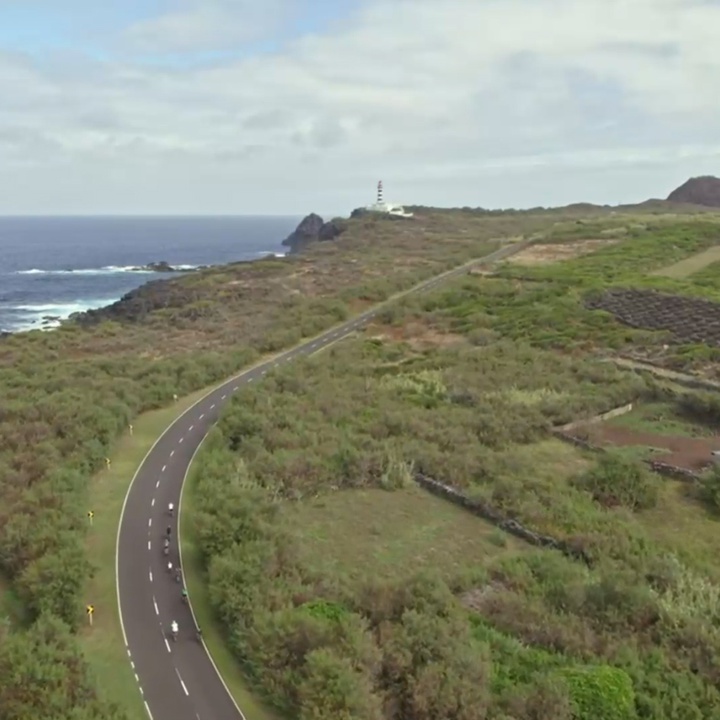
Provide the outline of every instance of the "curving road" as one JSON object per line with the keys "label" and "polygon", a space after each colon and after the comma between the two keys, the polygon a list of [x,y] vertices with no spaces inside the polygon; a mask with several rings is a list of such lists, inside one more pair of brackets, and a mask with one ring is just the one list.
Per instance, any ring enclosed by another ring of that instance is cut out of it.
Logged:
{"label": "curving road", "polygon": [[[197,641],[190,607],[182,603],[181,586],[167,570],[167,562],[179,563],[177,540],[178,532],[177,511],[172,518],[167,514],[168,503],[178,507],[183,483],[194,454],[210,428],[217,420],[222,406],[243,384],[257,382],[272,369],[297,357],[310,355],[348,336],[373,318],[380,309],[375,308],[359,315],[311,340],[236,376],[206,395],[171,424],[146,455],[129,487],[118,528],[116,562],[118,606],[125,644],[149,717],[154,720],[243,720],[244,716],[233,700],[203,643]],[[430,279],[409,292],[421,292],[467,272],[471,263]],[[483,264],[498,261],[527,247],[528,241],[505,247],[471,264]],[[172,529],[170,555],[163,556],[163,541],[168,525]],[[168,630],[173,619],[179,624],[179,639],[173,643]]]}

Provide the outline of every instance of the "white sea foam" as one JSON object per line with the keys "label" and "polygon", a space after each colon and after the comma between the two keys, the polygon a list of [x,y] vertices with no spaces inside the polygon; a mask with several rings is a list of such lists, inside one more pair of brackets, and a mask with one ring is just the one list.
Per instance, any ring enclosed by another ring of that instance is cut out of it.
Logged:
{"label": "white sea foam", "polygon": [[66,302],[29,304],[16,306],[12,309],[18,316],[17,322],[13,324],[12,331],[14,332],[35,329],[41,329],[46,330],[58,327],[61,321],[73,314],[106,306],[114,302],[120,298],[100,298],[96,299],[83,299]]}
{"label": "white sea foam", "polygon": [[[143,274],[153,274],[155,271],[137,266],[116,266],[112,265],[98,268],[85,268],[54,270],[50,270],[35,268],[17,271],[18,275],[100,275],[126,273]],[[198,266],[194,265],[180,264],[171,266],[177,270],[195,270]]]}

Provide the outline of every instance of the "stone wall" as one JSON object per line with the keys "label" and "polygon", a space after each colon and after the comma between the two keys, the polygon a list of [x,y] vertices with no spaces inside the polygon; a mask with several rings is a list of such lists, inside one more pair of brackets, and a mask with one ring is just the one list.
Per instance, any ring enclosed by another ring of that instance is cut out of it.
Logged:
{"label": "stone wall", "polygon": [[564,431],[570,430],[580,426],[595,424],[601,422],[623,415],[629,412],[633,409],[634,405],[632,402],[610,410],[590,418],[573,421],[557,428],[557,430]]}
{"label": "stone wall", "polygon": [[580,559],[589,566],[591,561],[588,555],[581,549],[574,547],[571,543],[534,532],[514,519],[506,517],[487,503],[478,500],[472,499],[457,489],[418,472],[415,477],[416,482],[426,490],[464,508],[487,521],[491,522],[501,529],[535,546],[557,550],[574,559]]}

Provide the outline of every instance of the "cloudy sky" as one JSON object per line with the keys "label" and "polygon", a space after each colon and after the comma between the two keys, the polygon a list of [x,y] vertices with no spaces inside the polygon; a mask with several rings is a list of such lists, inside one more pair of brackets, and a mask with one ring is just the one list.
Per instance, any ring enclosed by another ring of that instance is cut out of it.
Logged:
{"label": "cloudy sky", "polygon": [[225,214],[342,213],[373,200],[376,180],[383,178],[388,199],[404,203],[452,206],[525,207],[584,201],[613,204],[663,196],[691,175],[720,174],[720,0],[105,0],[0,0],[0,214]]}

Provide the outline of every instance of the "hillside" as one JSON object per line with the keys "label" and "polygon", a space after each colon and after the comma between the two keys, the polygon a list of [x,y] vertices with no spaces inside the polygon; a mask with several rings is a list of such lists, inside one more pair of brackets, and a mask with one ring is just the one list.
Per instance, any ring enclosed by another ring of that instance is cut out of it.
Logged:
{"label": "hillside", "polygon": [[702,176],[692,178],[688,180],[669,194],[667,200],[671,202],[693,204],[710,207],[720,207],[720,178],[709,176]]}
{"label": "hillside", "polygon": [[[448,483],[501,473],[506,481],[473,488],[544,531],[573,525],[568,518],[534,510],[519,476],[533,468],[532,448],[513,465],[492,422],[512,424],[512,447],[548,440],[548,425],[650,392],[653,386],[572,359],[576,356],[622,353],[680,370],[713,373],[714,350],[695,338],[658,336],[614,321],[616,294],[601,314],[582,304],[587,298],[602,304],[606,285],[616,284],[720,300],[712,251],[719,232],[714,214],[679,216],[679,210],[576,207],[531,212],[419,209],[411,222],[363,216],[347,220],[341,235],[324,242],[309,242],[291,256],[210,268],[142,287],[109,308],[82,315],[53,332],[12,335],[0,341],[0,581],[11,601],[13,630],[0,629],[0,678],[19,677],[8,670],[23,662],[35,663],[35,680],[0,683],[0,707],[19,707],[14,717],[70,717],[77,706],[86,718],[122,718],[137,692],[115,686],[114,677],[127,671],[123,648],[118,646],[121,668],[94,656],[104,651],[101,620],[91,635],[83,630],[83,605],[94,592],[96,577],[115,565],[112,555],[103,555],[84,517],[108,457],[138,416],[219,380],[263,355],[285,348],[421,280],[521,237],[534,237],[538,242],[492,277],[474,274],[450,288],[387,311],[368,337],[300,373],[288,386],[271,377],[261,392],[288,394],[267,421],[292,452],[273,456],[271,438],[260,437],[246,461],[254,482],[270,472],[301,493],[324,493],[341,471],[343,488],[405,482],[409,462],[437,474],[446,463]],[[541,560],[513,561],[515,545],[489,527],[476,539],[466,521],[447,513],[444,527],[457,529],[440,551],[450,558],[457,548],[479,548],[511,564],[493,570],[463,561],[449,565],[435,596],[439,617],[452,619],[452,628],[418,616],[447,648],[438,650],[440,661],[456,668],[465,689],[464,666],[486,673],[487,665],[460,652],[469,631],[479,647],[511,647],[518,640],[539,650],[534,660],[519,653],[496,669],[511,675],[529,662],[542,664],[548,650],[580,654],[611,646],[616,638],[595,627],[598,646],[577,648],[554,624],[553,637],[532,634],[532,620],[545,610],[519,597],[500,596],[530,624],[516,627],[489,606],[469,625],[467,610],[457,605],[458,593],[475,591],[480,572],[520,589],[522,573],[554,573]],[[298,577],[314,578],[312,587],[293,588],[295,601],[336,603],[351,614],[365,669],[388,663],[388,647],[369,640],[364,623],[385,613],[370,596],[353,606],[349,586],[330,569],[315,566],[318,555],[309,537],[299,538]],[[426,553],[425,569],[438,567],[401,500],[386,509],[388,526],[366,527],[368,552],[378,552],[372,536],[406,525],[406,538],[385,535],[398,554],[381,558],[390,584],[400,561],[412,570],[407,547]],[[377,718],[382,687],[349,671],[352,662],[329,646],[308,665],[318,674],[305,676],[303,697],[310,698],[319,676],[339,672],[337,662],[371,698],[354,717]],[[286,649],[278,640],[276,656],[264,658],[269,673],[252,678],[283,706],[299,696],[277,663]],[[486,413],[471,422],[472,411],[448,411],[440,425],[432,412],[451,395],[466,409],[493,390],[479,379],[486,373],[503,397],[492,403],[493,422]],[[613,534],[612,517],[596,513],[590,499],[584,497],[572,531],[581,540],[580,517],[587,512],[599,536],[583,538],[593,552],[609,552],[603,539]],[[306,427],[284,432],[279,421],[284,402],[306,404],[309,398],[292,399],[293,392],[316,397]],[[337,448],[334,457],[298,459],[293,436],[326,438],[318,453]],[[505,695],[484,685],[466,696],[501,712]],[[691,680],[676,668],[678,683],[710,698],[700,712],[717,709],[703,678]],[[275,616],[268,606],[263,633],[286,621],[303,633],[304,615]],[[397,699],[407,718],[421,718],[422,697],[411,698],[407,687]],[[307,514],[324,533],[322,506],[296,505],[298,529]],[[525,688],[530,699],[546,691],[557,696],[556,712],[564,696],[548,678]],[[387,586],[388,602],[398,609],[412,602],[398,585]],[[400,658],[416,631],[392,626]],[[375,403],[397,392],[397,404],[359,410],[363,392]],[[655,700],[637,675],[651,670],[639,665],[626,669],[649,702]],[[435,517],[422,494],[408,500],[422,518]],[[564,507],[558,496],[538,492],[539,508]],[[52,672],[58,688],[49,706],[42,679]],[[358,440],[342,444],[331,434],[333,422]],[[256,589],[286,603],[288,587]],[[327,390],[320,394],[308,369],[329,378]],[[236,652],[260,653],[238,633]],[[222,622],[238,616],[237,608],[217,606]],[[222,427],[226,435],[238,421],[235,404]],[[474,349],[497,345],[486,361],[473,356]],[[419,598],[436,586],[415,578]],[[439,680],[430,673],[417,678],[431,690]],[[572,627],[589,638],[585,615]],[[557,368],[559,380],[549,391],[543,383]],[[593,464],[573,456],[568,467],[586,468]],[[612,607],[597,622],[613,625]],[[441,717],[448,709],[433,704],[431,715]],[[533,382],[522,380],[521,367],[530,368]],[[477,457],[489,457],[487,468],[473,465]],[[85,661],[101,679],[95,688]],[[622,541],[633,548],[636,538],[629,531]],[[324,630],[318,625],[317,647],[323,647]],[[713,575],[699,562],[691,570]],[[208,503],[216,496],[217,484],[207,492]],[[133,467],[117,481],[127,483]]]}

